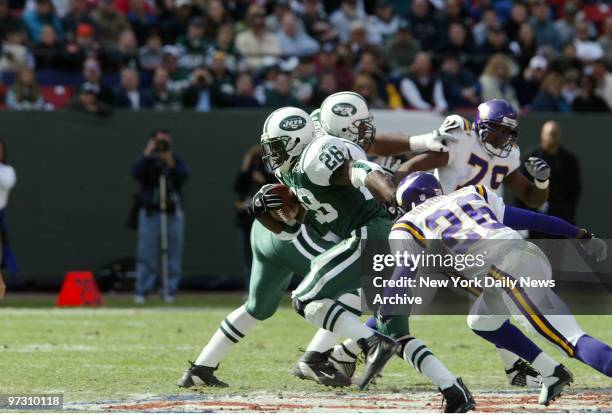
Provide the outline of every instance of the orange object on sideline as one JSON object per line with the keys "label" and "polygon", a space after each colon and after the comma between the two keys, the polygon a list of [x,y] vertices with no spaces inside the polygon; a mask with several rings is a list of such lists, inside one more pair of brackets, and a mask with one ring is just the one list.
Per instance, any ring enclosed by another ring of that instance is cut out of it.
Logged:
{"label": "orange object on sideline", "polygon": [[94,307],[103,305],[102,298],[93,274],[91,271],[71,271],[66,274],[58,297],[55,305],[59,307],[84,306],[92,306]]}

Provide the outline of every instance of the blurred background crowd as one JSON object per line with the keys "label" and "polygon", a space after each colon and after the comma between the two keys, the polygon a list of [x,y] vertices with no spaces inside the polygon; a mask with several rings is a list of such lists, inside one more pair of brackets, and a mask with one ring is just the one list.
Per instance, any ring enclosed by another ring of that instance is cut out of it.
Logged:
{"label": "blurred background crowd", "polygon": [[116,108],[208,111],[214,108],[300,106],[308,109],[317,107],[327,95],[340,90],[352,90],[364,95],[372,108],[401,108],[442,111],[472,109],[482,100],[505,98],[523,111],[611,111],[612,95],[612,5],[606,0],[539,0],[521,1],[499,0],[41,0],[0,0],[0,107],[13,110],[71,109],[104,115]]}

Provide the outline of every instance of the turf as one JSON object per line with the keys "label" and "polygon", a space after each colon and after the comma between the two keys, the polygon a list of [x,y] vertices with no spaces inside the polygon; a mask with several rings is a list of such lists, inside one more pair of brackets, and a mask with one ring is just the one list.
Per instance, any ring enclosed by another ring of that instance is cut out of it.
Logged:
{"label": "turf", "polygon": [[[189,361],[193,360],[227,313],[241,303],[240,295],[215,294],[186,296],[174,306],[160,306],[131,307],[127,297],[106,298],[106,306],[99,309],[60,309],[48,307],[54,302],[52,297],[8,297],[0,309],[0,393],[24,393],[63,392],[67,402],[125,399],[139,395],[175,395],[183,392],[174,385]],[[285,304],[274,317],[262,323],[235,347],[217,372],[220,378],[230,383],[230,392],[246,392],[256,390],[281,391],[322,391],[326,389],[309,382],[299,381],[291,376],[289,370],[315,331]],[[441,359],[473,389],[507,389],[506,379],[493,348],[470,332],[461,316],[413,317],[411,324],[413,334],[423,339]],[[400,359],[393,359],[375,388],[382,391],[431,390],[430,386]],[[611,387],[610,379],[575,361],[571,361],[549,347],[544,347],[574,371],[577,387]],[[584,329],[608,343],[612,343],[612,316],[577,316]]]}

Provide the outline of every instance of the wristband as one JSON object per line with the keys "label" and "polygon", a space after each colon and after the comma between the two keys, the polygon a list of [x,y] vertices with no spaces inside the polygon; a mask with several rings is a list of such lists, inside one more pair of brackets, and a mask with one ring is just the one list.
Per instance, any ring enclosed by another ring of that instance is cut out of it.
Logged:
{"label": "wristband", "polygon": [[549,179],[548,179],[544,181],[540,181],[536,179],[534,182],[535,186],[540,189],[544,190],[548,188],[549,186]]}

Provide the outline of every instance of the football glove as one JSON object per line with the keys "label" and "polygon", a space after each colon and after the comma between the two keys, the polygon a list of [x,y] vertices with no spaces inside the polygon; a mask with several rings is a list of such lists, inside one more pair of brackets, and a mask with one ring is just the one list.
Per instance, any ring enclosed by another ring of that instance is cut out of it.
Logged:
{"label": "football glove", "polygon": [[444,131],[440,128],[428,133],[410,137],[410,145],[412,153],[421,153],[429,151],[436,152],[449,152],[448,143],[457,141],[457,138],[450,134]]}
{"label": "football glove", "polygon": [[536,186],[541,189],[546,189],[549,184],[549,180],[551,172],[551,169],[547,162],[540,158],[536,157],[530,157],[524,164],[527,171],[535,180]]}
{"label": "football glove", "polygon": [[588,255],[594,255],[597,262],[601,262],[607,258],[607,246],[606,242],[599,238],[595,237],[592,233],[585,229],[583,229],[583,236],[579,240],[583,248]]}
{"label": "football glove", "polygon": [[267,184],[262,186],[258,192],[254,195],[252,200],[251,211],[254,217],[258,217],[271,210],[276,210],[283,206],[283,201],[281,196],[277,194],[269,193],[271,189],[275,186],[271,184]]}

